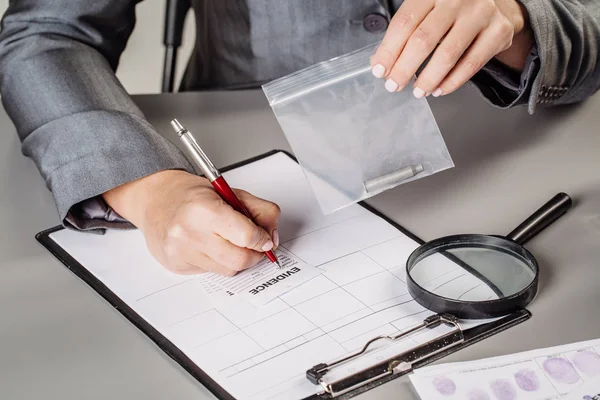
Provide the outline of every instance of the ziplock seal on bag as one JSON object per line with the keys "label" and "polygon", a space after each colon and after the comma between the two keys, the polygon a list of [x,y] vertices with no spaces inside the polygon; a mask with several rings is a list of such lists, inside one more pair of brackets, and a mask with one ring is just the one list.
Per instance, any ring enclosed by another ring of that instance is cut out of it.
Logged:
{"label": "ziplock seal on bag", "polygon": [[384,89],[384,80],[375,78],[372,74],[369,59],[376,49],[377,43],[344,55],[322,62],[265,84],[262,88],[289,143],[310,184],[323,213],[327,214],[405,183],[420,179],[454,166],[453,162],[426,99],[417,99],[411,94],[412,81],[402,92],[390,93]]}

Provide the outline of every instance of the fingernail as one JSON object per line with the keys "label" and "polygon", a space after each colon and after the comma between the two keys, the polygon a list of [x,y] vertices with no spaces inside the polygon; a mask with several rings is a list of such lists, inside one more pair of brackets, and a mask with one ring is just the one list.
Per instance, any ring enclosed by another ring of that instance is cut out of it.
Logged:
{"label": "fingernail", "polygon": [[390,92],[395,92],[398,88],[398,84],[391,79],[388,79],[384,85],[386,90]]}
{"label": "fingernail", "polygon": [[434,97],[438,97],[443,94],[443,90],[441,88],[437,88],[432,94]]}
{"label": "fingernail", "polygon": [[385,68],[384,66],[380,64],[376,64],[372,69],[372,74],[377,78],[381,78],[384,76],[385,72]]}
{"label": "fingernail", "polygon": [[273,238],[274,246],[277,247],[279,246],[279,235],[278,230],[274,230],[273,233]]}
{"label": "fingernail", "polygon": [[414,98],[415,97],[419,99],[423,98],[425,95],[425,91],[417,87],[415,87],[413,91]]}
{"label": "fingernail", "polygon": [[273,247],[273,241],[269,240],[263,245],[262,250],[263,251],[268,251],[272,249]]}

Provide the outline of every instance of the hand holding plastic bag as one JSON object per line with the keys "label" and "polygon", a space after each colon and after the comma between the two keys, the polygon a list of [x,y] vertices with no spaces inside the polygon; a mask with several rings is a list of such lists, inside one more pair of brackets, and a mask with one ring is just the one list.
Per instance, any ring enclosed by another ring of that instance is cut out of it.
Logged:
{"label": "hand holding plastic bag", "polygon": [[393,93],[386,91],[383,81],[372,76],[369,57],[375,52],[376,44],[312,66],[264,85],[263,89],[280,125],[312,188],[323,212],[327,214],[402,184],[431,175],[454,166],[426,99],[416,99],[409,90]]}

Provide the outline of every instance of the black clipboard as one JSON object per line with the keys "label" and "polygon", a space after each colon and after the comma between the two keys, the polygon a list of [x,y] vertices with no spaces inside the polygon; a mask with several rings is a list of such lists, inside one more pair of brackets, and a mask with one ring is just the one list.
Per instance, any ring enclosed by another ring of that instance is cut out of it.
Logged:
{"label": "black clipboard", "polygon": [[[49,237],[53,233],[67,228],[56,226],[35,234],[36,240],[43,246],[73,273],[82,280],[147,336],[164,352],[182,367],[219,399],[226,400],[237,400],[191,360],[184,353],[146,321],[98,279],[54,241]],[[512,327],[530,318],[532,313],[525,309],[501,319],[463,331],[464,340],[461,344],[439,352],[429,358],[414,363],[412,367],[417,368],[428,364],[475,343]],[[334,397],[338,399],[349,399],[410,372],[406,372],[384,377],[365,384],[347,393]],[[284,153],[297,163],[296,157],[284,150],[273,150],[220,169],[224,172],[250,164],[278,153]],[[370,212],[386,221],[407,236],[422,245],[424,241],[364,202],[357,203]],[[381,369],[382,365],[374,365],[363,372],[366,380]],[[312,395],[303,400],[322,400],[334,398],[326,393]],[[434,342],[427,346],[415,348],[416,355],[439,345]]]}

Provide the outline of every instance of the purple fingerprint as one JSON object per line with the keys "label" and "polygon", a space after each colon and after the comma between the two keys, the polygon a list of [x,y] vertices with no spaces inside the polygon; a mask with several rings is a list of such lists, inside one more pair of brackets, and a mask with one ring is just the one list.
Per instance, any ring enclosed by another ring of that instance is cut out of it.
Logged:
{"label": "purple fingerprint", "polygon": [[554,357],[544,360],[543,367],[550,377],[557,382],[562,383],[573,384],[579,381],[579,377],[572,364],[566,359],[562,357]]}
{"label": "purple fingerprint", "polygon": [[576,353],[572,360],[576,367],[582,372],[588,376],[592,377],[600,374],[600,356],[595,352],[588,350],[584,350]]}
{"label": "purple fingerprint", "polygon": [[534,370],[528,369],[522,369],[515,373],[514,377],[517,385],[523,390],[529,392],[538,390],[540,386],[540,382],[538,377]]}
{"label": "purple fingerprint", "polygon": [[456,390],[456,386],[454,382],[450,379],[442,376],[438,376],[433,379],[433,385],[438,392],[443,395],[448,396],[454,394]]}
{"label": "purple fingerprint", "polygon": [[487,393],[484,391],[478,388],[474,388],[469,391],[467,395],[468,400],[488,400],[490,399]]}
{"label": "purple fingerprint", "polygon": [[496,379],[498,380],[491,381],[490,384],[491,391],[498,400],[513,400],[517,398],[517,394],[516,390],[512,385],[510,381],[506,379]]}

